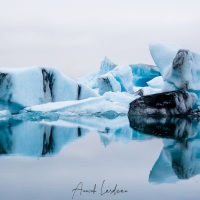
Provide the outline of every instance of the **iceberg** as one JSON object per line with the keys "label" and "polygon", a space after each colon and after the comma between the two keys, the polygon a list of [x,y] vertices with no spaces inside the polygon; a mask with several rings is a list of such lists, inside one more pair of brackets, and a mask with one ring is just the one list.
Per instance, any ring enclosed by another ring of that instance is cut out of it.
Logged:
{"label": "iceberg", "polygon": [[134,86],[138,86],[142,87],[147,86],[147,82],[151,80],[152,79],[153,79],[158,76],[160,76],[160,73],[158,67],[152,65],[142,64],[136,64],[134,65],[129,65],[131,68],[133,76],[133,84]]}
{"label": "iceberg", "polygon": [[98,78],[99,94],[102,95],[106,92],[110,91],[115,92],[124,92],[133,93],[133,87],[132,83],[133,77],[131,70],[132,69],[128,66],[117,66],[112,70],[103,75]]}
{"label": "iceberg", "polygon": [[98,79],[100,76],[105,74],[110,71],[114,69],[117,65],[112,62],[109,58],[105,57],[103,61],[101,62],[100,69],[98,71],[94,72],[91,73],[83,77],[77,79],[77,81],[85,85],[86,85],[91,88],[94,89],[98,88]]}
{"label": "iceberg", "polygon": [[91,97],[98,96],[95,92],[88,87],[84,85],[79,84],[74,80],[68,77],[61,73],[56,69],[52,68],[35,67],[31,68],[24,68],[16,69],[0,68],[0,110],[11,110],[12,113],[16,113],[23,108],[28,106],[37,105],[50,102],[85,99]]}
{"label": "iceberg", "polygon": [[[120,115],[155,115],[170,115],[193,114],[195,109],[200,105],[200,94],[198,77],[200,74],[198,67],[200,63],[200,55],[190,51],[181,49],[178,45],[159,43],[150,44],[150,52],[157,66],[145,64],[139,64],[123,66],[116,65],[106,57],[102,62],[99,70],[77,80],[72,79],[59,72],[57,69],[40,67],[13,69],[0,68],[0,111],[9,110],[12,114],[21,113],[17,116],[24,119],[27,118],[34,120],[45,118],[43,119],[55,120],[62,116],[84,116],[89,115],[102,116],[110,118],[115,118]],[[3,116],[3,112],[0,117]]]}
{"label": "iceberg", "polygon": [[[200,71],[200,55],[197,53],[182,48],[174,44],[154,43],[155,44],[150,44],[150,51],[152,56],[162,75],[162,76],[164,83],[162,86],[162,91],[165,92],[180,90],[186,90],[186,91],[195,93],[198,97],[198,99],[200,99],[200,83],[199,79]],[[196,101],[196,106],[200,106],[200,100]]]}
{"label": "iceberg", "polygon": [[81,84],[85,85],[92,89],[97,89],[98,87],[98,82],[99,72],[95,72],[97,71],[93,72],[83,77],[77,79],[77,82]]}
{"label": "iceberg", "polygon": [[131,94],[134,92],[136,92],[140,89],[145,87],[144,91],[144,95],[161,92],[162,88],[156,88],[148,87],[148,82],[156,77],[160,76],[160,74],[159,70],[156,66],[144,64],[139,64],[124,66],[120,66],[113,63],[106,57],[102,62],[101,65],[100,69],[98,72],[94,72],[82,78],[77,79],[79,82],[85,84],[91,88],[94,89],[99,92],[100,95],[102,95],[106,92],[127,92]]}
{"label": "iceberg", "polygon": [[114,78],[112,74],[105,74],[107,75],[103,75],[98,78],[98,82],[99,94],[102,95],[106,92],[110,91],[112,92],[116,92],[121,91],[121,86],[119,82]]}
{"label": "iceberg", "polygon": [[171,92],[167,92],[144,96],[137,99],[132,102],[131,102],[128,114],[129,116],[134,115],[172,115],[170,116],[177,115],[186,115],[191,114],[195,105],[197,100],[197,96],[193,93],[189,93],[184,91],[175,91]]}
{"label": "iceberg", "polygon": [[175,85],[176,88],[184,90],[200,90],[200,82],[199,78],[200,74],[200,55],[196,53],[192,52],[188,50],[180,49],[177,53],[173,61],[172,66],[167,72],[163,78],[164,78],[164,80]]}
{"label": "iceberg", "polygon": [[117,65],[112,62],[109,58],[105,57],[103,61],[101,63],[99,74],[101,75],[105,74],[110,71],[114,69]]}

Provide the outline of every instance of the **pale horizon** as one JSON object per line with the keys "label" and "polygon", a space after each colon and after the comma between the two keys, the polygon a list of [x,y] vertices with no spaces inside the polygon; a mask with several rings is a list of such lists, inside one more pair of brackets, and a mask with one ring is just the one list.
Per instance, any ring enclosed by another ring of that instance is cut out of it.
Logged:
{"label": "pale horizon", "polygon": [[200,31],[200,14],[199,10],[200,4],[197,0],[186,1],[182,0],[172,1],[162,1],[154,0],[150,2],[146,0],[138,1],[132,0],[119,1],[121,0],[99,1],[86,0],[84,1],[78,0],[74,1],[66,0],[51,1],[43,0],[30,1],[22,0],[17,1],[11,0],[6,1],[1,1],[0,13],[0,29],[1,33],[0,40],[0,67],[24,67],[41,66],[56,67],[69,76],[74,77],[78,77],[86,75],[91,72],[98,70],[101,62],[105,56],[115,63],[121,65],[135,64],[137,63],[154,64],[149,51],[149,43],[158,41],[167,42],[171,42],[179,45],[183,48],[191,50],[200,53],[199,39]]}

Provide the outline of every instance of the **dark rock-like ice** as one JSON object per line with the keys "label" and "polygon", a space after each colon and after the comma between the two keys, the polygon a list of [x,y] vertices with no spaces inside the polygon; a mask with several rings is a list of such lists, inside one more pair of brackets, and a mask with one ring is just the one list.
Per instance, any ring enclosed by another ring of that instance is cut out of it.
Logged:
{"label": "dark rock-like ice", "polygon": [[196,95],[192,93],[190,93],[183,91],[175,91],[171,92],[168,92],[150,95],[144,96],[137,99],[132,102],[131,102],[129,110],[128,115],[183,115],[190,114],[192,111],[194,106],[197,99]]}

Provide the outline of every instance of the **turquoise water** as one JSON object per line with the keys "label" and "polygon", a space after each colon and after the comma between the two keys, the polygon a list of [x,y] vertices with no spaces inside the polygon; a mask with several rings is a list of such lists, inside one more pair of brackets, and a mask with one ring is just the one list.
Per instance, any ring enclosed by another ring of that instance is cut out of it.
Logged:
{"label": "turquoise water", "polygon": [[200,195],[199,185],[200,183],[200,155],[199,124],[197,119],[171,119],[137,118],[130,121],[130,125],[127,117],[122,117],[117,119],[87,118],[70,118],[57,121],[1,121],[0,126],[0,199],[5,200],[47,200],[67,200],[71,199],[84,200],[110,200],[115,199],[119,200],[146,199],[199,199]]}

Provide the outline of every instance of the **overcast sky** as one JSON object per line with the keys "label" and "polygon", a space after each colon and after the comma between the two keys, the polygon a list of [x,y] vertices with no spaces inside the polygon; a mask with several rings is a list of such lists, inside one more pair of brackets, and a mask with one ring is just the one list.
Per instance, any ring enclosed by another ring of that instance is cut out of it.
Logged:
{"label": "overcast sky", "polygon": [[121,0],[21,0],[0,0],[0,67],[18,67],[43,66],[55,66],[71,77],[77,77],[85,75],[91,71],[97,70],[102,60],[106,56],[112,60],[115,64],[124,65],[138,63],[146,63],[153,64],[149,51],[148,46],[150,42],[159,41],[176,43],[183,47],[200,53],[200,0],[194,0]]}

